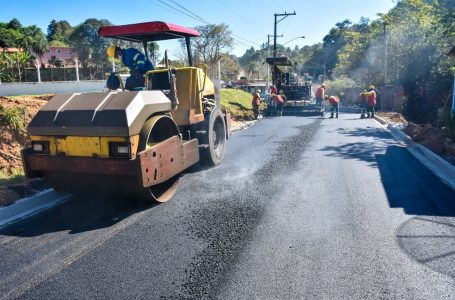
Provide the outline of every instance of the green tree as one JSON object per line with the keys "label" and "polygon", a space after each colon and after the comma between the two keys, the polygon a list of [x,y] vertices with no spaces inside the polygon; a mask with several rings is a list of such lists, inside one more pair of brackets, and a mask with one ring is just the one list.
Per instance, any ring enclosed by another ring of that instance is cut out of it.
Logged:
{"label": "green tree", "polygon": [[19,30],[13,29],[8,27],[8,23],[0,23],[0,47],[3,48],[12,47],[16,47],[16,41],[20,39],[21,38],[21,34]]}
{"label": "green tree", "polygon": [[157,42],[153,42],[148,43],[148,47],[149,55],[153,63],[155,64],[157,59],[158,59],[159,51],[160,48]]}
{"label": "green tree", "polygon": [[97,32],[99,28],[103,26],[112,25],[108,20],[100,19],[88,19],[81,24],[75,27],[69,38],[70,45],[75,49],[79,56],[79,60],[84,68],[90,68],[90,72],[92,72],[92,65],[95,70],[103,70],[104,65],[108,63],[106,52],[106,50],[109,45],[109,40],[106,38],[100,37]]}
{"label": "green tree", "polygon": [[258,74],[258,78],[259,76],[259,63],[255,61],[251,61],[248,66],[247,71],[250,75],[251,73],[251,79],[255,79],[254,78],[255,73]]}
{"label": "green tree", "polygon": [[200,26],[194,28],[199,31],[201,35],[199,39],[192,39],[192,47],[194,51],[195,55],[196,62],[201,62],[207,64],[211,70],[215,70],[214,66],[221,57],[223,53],[225,53],[232,49],[233,45],[233,39],[228,25],[224,24],[212,24],[208,25]]}
{"label": "green tree", "polygon": [[69,42],[69,37],[73,30],[72,26],[65,20],[57,21],[53,19],[48,26],[47,31],[47,35],[46,37],[49,43],[52,43],[52,45],[62,45],[60,46],[67,45]]}
{"label": "green tree", "polygon": [[53,68],[60,68],[62,65],[62,61],[55,56],[51,56],[51,57],[48,61],[49,65],[51,66],[50,71],[51,69],[51,79],[53,82]]}

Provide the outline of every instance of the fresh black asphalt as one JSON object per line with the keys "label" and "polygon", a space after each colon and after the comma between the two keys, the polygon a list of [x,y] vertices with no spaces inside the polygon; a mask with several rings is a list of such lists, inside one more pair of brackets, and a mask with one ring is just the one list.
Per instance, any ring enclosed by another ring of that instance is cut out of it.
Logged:
{"label": "fresh black asphalt", "polygon": [[455,194],[417,161],[381,127],[373,120],[359,120],[355,114],[341,114],[340,119],[321,119],[314,117],[286,117],[261,119],[255,126],[231,136],[225,161],[219,167],[207,170],[192,168],[182,177],[178,192],[168,203],[146,206],[125,201],[106,199],[74,198],[64,204],[4,229],[0,232],[0,298],[55,299],[122,299],[126,298],[157,299],[212,299],[365,299],[455,299]]}

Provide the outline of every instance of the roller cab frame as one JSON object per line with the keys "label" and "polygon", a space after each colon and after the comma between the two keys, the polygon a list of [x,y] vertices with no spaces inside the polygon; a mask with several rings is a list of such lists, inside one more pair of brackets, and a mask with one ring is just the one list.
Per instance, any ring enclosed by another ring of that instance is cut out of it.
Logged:
{"label": "roller cab frame", "polygon": [[91,93],[57,94],[37,114],[27,128],[32,140],[31,145],[22,151],[24,169],[28,178],[44,177],[56,190],[84,195],[103,194],[131,197],[162,202],[170,199],[176,190],[180,173],[197,162],[209,166],[219,165],[223,160],[230,128],[230,115],[221,108],[213,82],[207,76],[205,66],[193,66],[190,38],[200,36],[195,30],[164,22],[149,22],[137,24],[101,27],[97,33],[101,36],[141,43],[146,51],[148,42],[180,38],[186,39],[189,67],[171,68],[166,57],[166,67],[148,72],[144,78],[145,88],[133,91],[122,90]]}

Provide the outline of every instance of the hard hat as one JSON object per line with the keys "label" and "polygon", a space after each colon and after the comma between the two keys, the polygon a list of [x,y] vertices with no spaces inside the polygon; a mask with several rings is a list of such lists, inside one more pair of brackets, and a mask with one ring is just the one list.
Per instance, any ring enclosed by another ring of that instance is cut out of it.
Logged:
{"label": "hard hat", "polygon": [[116,48],[118,47],[114,46],[110,46],[108,47],[106,52],[109,57],[114,58],[115,56]]}
{"label": "hard hat", "polygon": [[373,86],[375,85],[371,85],[367,88],[372,89],[376,88]]}
{"label": "hard hat", "polygon": [[321,87],[326,87],[326,85],[324,84],[322,84]]}
{"label": "hard hat", "polygon": [[260,93],[261,93],[261,90],[259,89],[255,92]]}

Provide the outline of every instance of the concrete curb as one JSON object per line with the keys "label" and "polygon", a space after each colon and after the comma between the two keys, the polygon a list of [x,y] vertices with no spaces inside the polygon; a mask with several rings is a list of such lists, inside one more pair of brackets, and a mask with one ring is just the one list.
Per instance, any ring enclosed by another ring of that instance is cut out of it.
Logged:
{"label": "concrete curb", "polygon": [[232,128],[230,134],[234,134],[238,132],[248,128],[254,125],[258,120],[255,120],[251,121],[246,121],[245,123],[238,127],[233,129]]}
{"label": "concrete curb", "polygon": [[374,119],[383,125],[386,125],[387,123],[385,120],[380,117],[376,115],[375,114]]}
{"label": "concrete curb", "polygon": [[389,123],[386,128],[387,128],[394,138],[403,143],[408,151],[421,163],[426,167],[445,184],[455,191],[455,167],[433,152],[424,146],[420,144],[413,141],[412,138],[405,134],[397,125],[393,123]]}
{"label": "concrete curb", "polygon": [[33,196],[26,198],[21,199],[10,205],[0,208],[0,229],[21,219],[28,217],[37,213],[44,210],[62,203],[66,201],[71,195],[67,194],[63,194],[59,193],[52,189],[48,189],[41,192]]}

